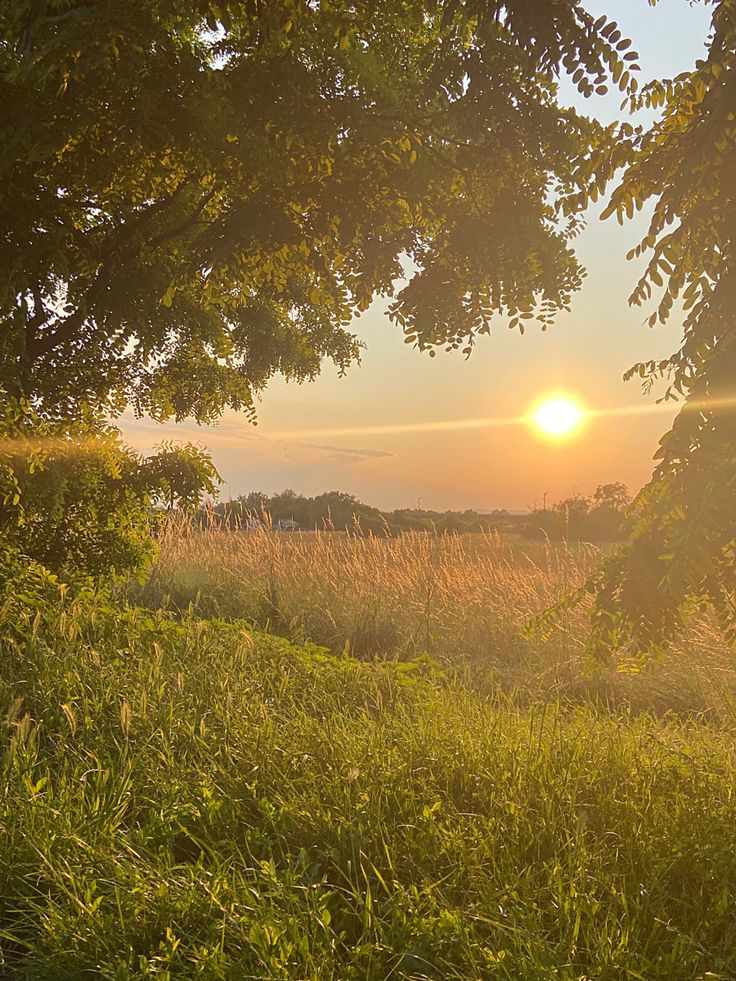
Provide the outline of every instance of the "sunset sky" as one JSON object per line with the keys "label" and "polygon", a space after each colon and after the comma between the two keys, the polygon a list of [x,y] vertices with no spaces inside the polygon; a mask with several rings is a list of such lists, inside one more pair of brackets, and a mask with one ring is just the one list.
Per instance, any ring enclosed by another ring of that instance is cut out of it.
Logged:
{"label": "sunset sky", "polygon": [[[317,382],[300,386],[274,379],[259,404],[257,430],[236,413],[227,413],[216,428],[123,419],[124,437],[145,452],[164,439],[191,439],[209,448],[224,479],[223,497],[253,490],[276,491],[289,487],[308,495],[334,489],[353,493],[366,502],[385,508],[420,506],[434,509],[497,508],[521,509],[577,492],[589,493],[599,483],[622,479],[634,491],[648,479],[657,442],[672,417],[668,410],[595,416],[569,441],[544,441],[530,426],[518,422],[545,393],[569,392],[593,410],[652,406],[654,398],[643,396],[637,382],[623,383],[622,374],[633,362],[670,354],[678,344],[678,320],[652,331],[642,323],[651,309],[629,309],[627,299],[640,267],[624,258],[645,228],[644,219],[621,227],[612,219],[602,224],[594,211],[576,249],[589,274],[570,314],[558,318],[555,328],[544,334],[532,326],[523,337],[504,328],[480,340],[470,360],[440,352],[434,360],[404,344],[401,331],[385,318],[385,303],[376,302],[353,328],[367,345],[362,362],[341,379],[329,364]],[[709,19],[708,7],[683,0],[663,0],[653,9],[643,0],[617,0],[616,5],[590,0],[588,7],[594,14],[615,8],[619,25],[641,55],[642,78],[671,76],[692,66],[703,50]],[[608,120],[617,114],[620,95],[582,102],[586,110]],[[430,428],[431,424],[480,419],[498,420],[495,424],[465,428]],[[563,93],[577,103],[575,90],[563,82]]]}

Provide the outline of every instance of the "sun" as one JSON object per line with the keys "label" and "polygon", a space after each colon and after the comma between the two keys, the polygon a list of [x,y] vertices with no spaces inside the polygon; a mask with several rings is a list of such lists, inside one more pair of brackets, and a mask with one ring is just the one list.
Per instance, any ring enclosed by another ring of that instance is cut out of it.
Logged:
{"label": "sun", "polygon": [[585,410],[574,398],[564,395],[548,396],[539,401],[530,414],[530,421],[540,435],[550,439],[562,439],[571,437],[581,428],[586,416]]}

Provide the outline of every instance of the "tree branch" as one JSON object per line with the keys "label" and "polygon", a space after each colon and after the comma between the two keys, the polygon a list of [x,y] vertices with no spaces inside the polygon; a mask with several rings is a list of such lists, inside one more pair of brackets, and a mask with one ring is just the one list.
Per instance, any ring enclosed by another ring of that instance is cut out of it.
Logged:
{"label": "tree branch", "polygon": [[[172,193],[162,198],[124,223],[112,240],[101,252],[102,258],[98,271],[83,296],[75,311],[48,331],[38,334],[37,327],[48,321],[48,315],[33,326],[32,334],[26,347],[29,356],[32,362],[57,347],[71,340],[94,305],[112,280],[115,266],[122,260],[141,250],[146,241],[141,242],[137,249],[131,248],[131,243],[139,231],[154,217],[167,209],[174,201],[187,184],[191,183],[192,177],[187,177]],[[193,220],[198,216],[214,193],[213,189],[200,204]],[[34,293],[34,316],[31,320],[36,320],[38,308]],[[149,241],[158,243],[158,239],[162,240],[167,236],[158,236]]]}

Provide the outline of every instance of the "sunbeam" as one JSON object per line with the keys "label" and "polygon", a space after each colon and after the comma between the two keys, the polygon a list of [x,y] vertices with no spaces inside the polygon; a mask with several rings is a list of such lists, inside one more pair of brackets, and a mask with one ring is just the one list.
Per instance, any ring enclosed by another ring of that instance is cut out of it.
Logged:
{"label": "sunbeam", "polygon": [[[329,427],[305,429],[277,430],[268,434],[271,439],[285,440],[366,436],[415,434],[519,426],[537,426],[539,409],[537,405],[531,412],[516,416],[499,416],[444,420],[428,422],[414,422],[380,425]],[[736,406],[736,397],[696,403],[675,403],[671,401],[658,403],[582,410],[585,419],[589,420],[661,413],[671,413],[679,408],[689,411],[702,411],[715,408],[727,408]]]}

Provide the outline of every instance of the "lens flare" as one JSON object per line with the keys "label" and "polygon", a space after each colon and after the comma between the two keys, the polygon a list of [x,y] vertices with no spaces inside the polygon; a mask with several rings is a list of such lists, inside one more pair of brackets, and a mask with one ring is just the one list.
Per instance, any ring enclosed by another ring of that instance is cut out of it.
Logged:
{"label": "lens flare", "polygon": [[537,404],[532,411],[530,418],[533,425],[541,436],[550,439],[563,439],[571,437],[580,429],[586,417],[585,409],[574,399],[567,395],[546,396]]}

